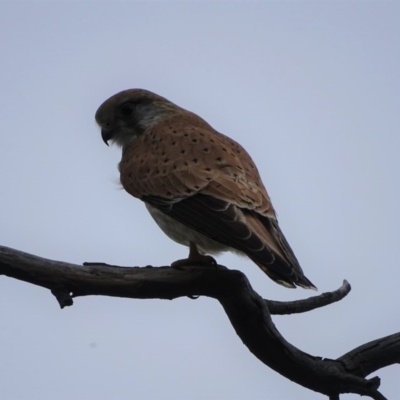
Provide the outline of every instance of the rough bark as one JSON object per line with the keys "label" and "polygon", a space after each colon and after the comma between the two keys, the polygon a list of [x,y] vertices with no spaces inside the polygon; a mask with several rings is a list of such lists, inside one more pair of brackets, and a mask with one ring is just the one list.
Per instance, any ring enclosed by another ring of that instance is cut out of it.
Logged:
{"label": "rough bark", "polygon": [[367,375],[383,367],[400,362],[400,333],[367,343],[352,350],[335,360],[312,356],[300,350],[285,340],[275,327],[270,314],[286,314],[304,312],[339,301],[349,293],[350,285],[345,281],[339,290],[296,302],[277,302],[263,299],[253,289],[243,273],[220,266],[193,266],[180,269],[168,267],[123,267],[107,265],[102,263],[86,263],[81,266],[42,258],[5,247],[0,246],[0,274],[50,289],[62,308],[73,305],[73,298],[81,296],[96,295],[146,299],[173,299],[184,296],[207,296],[218,300],[223,307],[237,334],[252,353],[265,364],[287,378],[309,389],[327,395],[331,399],[338,399],[341,393],[354,393],[367,396],[376,400],[386,399],[378,390],[381,380],[377,377],[365,379]]}

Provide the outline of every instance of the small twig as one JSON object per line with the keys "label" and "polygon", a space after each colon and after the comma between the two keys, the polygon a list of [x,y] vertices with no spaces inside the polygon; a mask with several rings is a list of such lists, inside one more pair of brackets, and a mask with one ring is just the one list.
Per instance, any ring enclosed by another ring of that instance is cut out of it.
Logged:
{"label": "small twig", "polygon": [[60,289],[54,288],[55,289],[51,289],[51,293],[55,296],[61,308],[62,309],[67,306],[72,306],[73,304],[73,300],[70,292],[64,289]]}
{"label": "small twig", "polygon": [[377,400],[389,400],[384,396],[377,390],[370,390],[372,391],[367,394],[366,395],[371,397],[372,399]]}

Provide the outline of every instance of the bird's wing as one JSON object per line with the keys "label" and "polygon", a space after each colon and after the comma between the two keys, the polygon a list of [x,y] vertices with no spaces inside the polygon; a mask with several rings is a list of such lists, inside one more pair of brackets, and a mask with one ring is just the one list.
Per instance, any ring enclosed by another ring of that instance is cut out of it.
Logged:
{"label": "bird's wing", "polygon": [[243,208],[254,210],[266,216],[276,217],[268,195],[257,170],[250,156],[238,143],[212,129],[208,124],[193,114],[187,117],[181,116],[159,124],[134,140],[124,151],[120,165],[121,181],[125,189],[134,196],[140,198],[147,195],[160,197],[174,202],[199,193],[209,195],[231,203]]}
{"label": "bird's wing", "polygon": [[129,193],[151,204],[185,225],[220,243],[245,253],[266,273],[275,281],[289,287],[301,286],[314,287],[305,277],[295,256],[279,228],[271,202],[254,163],[246,151],[238,144],[229,138],[215,131],[205,123],[191,124],[190,119],[179,118],[158,126],[135,140],[124,152],[120,165],[121,183]]}

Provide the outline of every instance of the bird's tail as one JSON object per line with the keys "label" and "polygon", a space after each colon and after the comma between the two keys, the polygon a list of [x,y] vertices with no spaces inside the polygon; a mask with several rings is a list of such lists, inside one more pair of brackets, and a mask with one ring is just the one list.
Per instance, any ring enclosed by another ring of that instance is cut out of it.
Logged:
{"label": "bird's tail", "polygon": [[[252,226],[254,231],[265,244],[266,248],[264,251],[247,253],[250,259],[255,263],[273,280],[279,284],[289,288],[295,288],[298,286],[307,289],[317,290],[316,286],[305,276],[301,267],[291,248],[281,230],[276,219],[262,216],[260,214],[246,215],[247,220]],[[273,257],[265,257],[264,253],[267,248]]]}

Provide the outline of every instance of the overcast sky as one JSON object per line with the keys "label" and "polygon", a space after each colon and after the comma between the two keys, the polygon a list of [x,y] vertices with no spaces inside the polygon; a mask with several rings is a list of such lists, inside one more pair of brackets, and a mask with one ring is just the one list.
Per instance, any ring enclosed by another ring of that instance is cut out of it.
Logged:
{"label": "overcast sky", "polygon": [[[154,2],[0,2],[0,124],[1,128],[0,171],[1,187],[0,244],[49,258],[76,263],[102,261],[120,265],[165,265],[188,254],[186,249],[165,237],[147,213],[143,204],[120,189],[117,167],[121,150],[104,146],[93,116],[97,108],[107,97],[127,88],[147,88],[204,117],[213,127],[240,142],[254,158],[278,213],[280,225],[308,277],[322,292],[337,289],[346,278],[354,287],[348,298],[328,307],[301,315],[273,317],[283,337],[311,355],[335,358],[365,342],[400,331],[399,305],[400,139],[400,6],[398,2]],[[281,377],[257,360],[237,337],[220,305],[212,299],[161,301],[90,297],[76,299],[74,306],[61,310],[49,291],[0,276],[0,399],[5,400],[198,400],[319,399],[323,397]],[[269,280],[250,260],[226,254],[217,261],[245,273],[256,290],[265,298],[283,300],[301,299],[313,294],[302,289],[288,290]],[[399,398],[398,365],[379,371],[382,393],[391,399]],[[360,398],[349,394],[343,400]]]}

